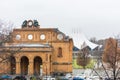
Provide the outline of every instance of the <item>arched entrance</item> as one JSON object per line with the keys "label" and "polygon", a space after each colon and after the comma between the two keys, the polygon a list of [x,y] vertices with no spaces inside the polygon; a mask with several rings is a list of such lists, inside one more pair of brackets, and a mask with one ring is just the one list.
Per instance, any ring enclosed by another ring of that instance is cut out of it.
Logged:
{"label": "arched entrance", "polygon": [[42,59],[38,56],[34,58],[34,73],[35,75],[39,75],[42,74],[42,68],[41,70],[42,66]]}
{"label": "arched entrance", "polygon": [[21,59],[21,64],[20,62],[21,68],[21,74],[23,75],[27,75],[28,73],[28,69],[29,61],[27,57],[25,56],[24,55]]}
{"label": "arched entrance", "polygon": [[10,70],[11,73],[9,74],[13,74],[12,75],[16,73],[16,62],[15,57],[11,56],[10,59],[10,67],[11,65]]}

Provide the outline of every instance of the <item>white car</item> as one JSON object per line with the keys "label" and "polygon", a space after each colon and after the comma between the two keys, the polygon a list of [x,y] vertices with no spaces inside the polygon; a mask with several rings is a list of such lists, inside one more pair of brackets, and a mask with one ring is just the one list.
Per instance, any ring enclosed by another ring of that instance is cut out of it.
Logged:
{"label": "white car", "polygon": [[87,80],[94,80],[92,79],[88,77],[89,78],[84,79]]}
{"label": "white car", "polygon": [[99,76],[97,75],[92,75],[88,77],[91,79],[94,80],[99,80]]}
{"label": "white car", "polygon": [[65,75],[65,78],[70,79],[68,78],[72,78],[72,75],[69,73]]}
{"label": "white car", "polygon": [[54,80],[56,79],[50,76],[45,76],[41,79],[44,80]]}
{"label": "white car", "polygon": [[83,80],[86,76],[83,74],[77,74],[75,77],[83,78]]}

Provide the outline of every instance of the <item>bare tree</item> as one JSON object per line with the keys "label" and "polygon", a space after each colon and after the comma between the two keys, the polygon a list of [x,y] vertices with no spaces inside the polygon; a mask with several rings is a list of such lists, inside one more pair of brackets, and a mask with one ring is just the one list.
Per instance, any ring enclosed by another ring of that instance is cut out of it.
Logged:
{"label": "bare tree", "polygon": [[[117,40],[113,39],[114,38],[109,38],[106,43],[106,45],[104,53],[102,58],[105,63],[106,65],[107,63],[107,68],[108,66],[109,70],[111,70],[114,78],[114,80],[118,80],[117,79],[120,69],[120,64],[119,66],[120,60],[120,51],[117,44]],[[106,67],[105,65],[104,67]]]}
{"label": "bare tree", "polygon": [[0,45],[2,45],[2,44],[10,41],[12,40],[10,40],[12,36],[11,33],[13,29],[13,23],[9,22],[6,22],[2,20],[0,20]]}
{"label": "bare tree", "polygon": [[[12,59],[13,61],[12,57],[13,59],[14,54],[18,53],[21,49],[22,48],[14,48],[13,46],[9,47],[6,47],[5,43],[9,43],[8,44],[12,42],[12,37],[13,37],[11,33],[12,33],[13,25],[13,24],[9,22],[5,22],[1,20],[0,21],[0,64],[2,65],[4,63],[9,63],[9,61],[12,65],[13,64],[12,61],[13,63]],[[8,72],[6,70],[3,72]]]}
{"label": "bare tree", "polygon": [[90,40],[91,42],[96,43],[97,43],[97,41],[96,37],[91,37]]}

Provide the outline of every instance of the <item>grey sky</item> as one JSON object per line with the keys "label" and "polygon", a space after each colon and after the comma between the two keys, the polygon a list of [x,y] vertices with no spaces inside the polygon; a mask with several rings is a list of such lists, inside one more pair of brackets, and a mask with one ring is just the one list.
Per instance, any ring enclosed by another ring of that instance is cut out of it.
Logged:
{"label": "grey sky", "polygon": [[42,27],[53,27],[58,28],[63,32],[69,35],[70,34],[72,34],[74,30],[80,32],[82,32],[88,37],[86,38],[95,37],[98,39],[103,38],[107,38],[111,36],[118,35],[116,34],[120,33],[120,0],[1,0],[0,5],[0,19],[9,21],[13,22],[16,27],[20,27],[20,26],[24,20],[35,19],[37,19]]}

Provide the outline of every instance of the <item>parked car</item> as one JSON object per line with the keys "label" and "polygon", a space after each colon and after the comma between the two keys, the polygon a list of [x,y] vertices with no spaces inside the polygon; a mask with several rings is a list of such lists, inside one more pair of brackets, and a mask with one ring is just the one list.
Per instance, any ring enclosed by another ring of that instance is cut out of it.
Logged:
{"label": "parked car", "polygon": [[85,74],[78,74],[74,77],[76,77],[79,78],[77,77],[82,78],[84,79],[86,77]]}
{"label": "parked car", "polygon": [[0,78],[2,80],[12,80],[12,77],[8,75],[2,75]]}
{"label": "parked car", "polygon": [[73,80],[86,80],[83,78],[77,77],[73,77]]}
{"label": "parked car", "polygon": [[55,80],[55,78],[51,76],[45,76],[41,79],[44,80]]}
{"label": "parked car", "polygon": [[12,80],[27,80],[25,76],[17,76]]}
{"label": "parked car", "polygon": [[65,75],[65,78],[70,79],[68,78],[72,78],[72,74],[69,73]]}
{"label": "parked car", "polygon": [[89,77],[90,79],[95,80],[99,80],[101,78],[97,75],[93,74],[90,76]]}

